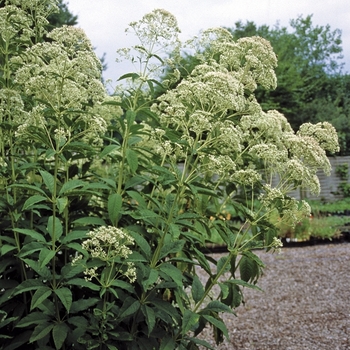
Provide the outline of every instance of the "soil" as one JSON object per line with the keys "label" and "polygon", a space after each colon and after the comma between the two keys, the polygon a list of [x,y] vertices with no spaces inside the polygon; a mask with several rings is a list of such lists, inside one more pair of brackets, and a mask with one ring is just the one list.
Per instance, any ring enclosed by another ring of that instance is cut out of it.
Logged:
{"label": "soil", "polygon": [[[257,285],[262,288],[264,292],[248,289],[244,290],[245,304],[235,310],[237,317],[233,315],[225,315],[226,326],[228,327],[230,339],[227,339],[217,347],[211,336],[212,331],[208,328],[202,336],[216,349],[221,350],[230,349],[273,350],[350,350],[350,243],[345,243],[283,248],[281,254],[258,251],[257,253],[266,265],[263,275]],[[220,258],[221,254],[212,254],[216,259]]]}

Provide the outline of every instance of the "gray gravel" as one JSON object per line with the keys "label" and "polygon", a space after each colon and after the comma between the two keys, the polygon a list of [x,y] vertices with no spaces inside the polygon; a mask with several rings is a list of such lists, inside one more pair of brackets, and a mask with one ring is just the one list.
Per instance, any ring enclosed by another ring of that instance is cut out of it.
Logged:
{"label": "gray gravel", "polygon": [[[265,271],[258,284],[265,292],[245,289],[245,305],[235,309],[237,317],[229,315],[225,316],[230,338],[219,346],[214,345],[209,328],[203,337],[217,349],[282,350],[350,350],[350,243],[341,244],[329,244],[292,248],[282,248],[281,254],[271,254],[260,251],[257,253],[266,265]],[[213,254],[215,258],[219,258],[221,254]]]}

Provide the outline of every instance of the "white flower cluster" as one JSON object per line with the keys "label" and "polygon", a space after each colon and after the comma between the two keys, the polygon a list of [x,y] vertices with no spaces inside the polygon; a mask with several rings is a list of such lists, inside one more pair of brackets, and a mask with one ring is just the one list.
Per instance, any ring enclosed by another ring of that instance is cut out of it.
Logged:
{"label": "white flower cluster", "polygon": [[[134,240],[125,230],[110,226],[102,226],[87,233],[88,239],[82,242],[82,248],[88,252],[92,258],[98,259],[105,262],[109,265],[115,263],[116,259],[127,259],[132,252],[129,246],[134,244]],[[125,276],[132,282],[136,279],[136,269],[133,263],[125,261],[116,272]],[[92,268],[86,268],[84,274],[86,275],[86,279],[90,280],[94,277],[97,278],[98,274],[98,270],[97,266]],[[78,263],[82,258],[81,254],[72,261],[73,265]]]}
{"label": "white flower cluster", "polygon": [[[93,107],[100,105],[106,95],[101,79],[101,63],[94,53],[90,42],[82,30],[74,27],[65,26],[54,30],[47,35],[52,41],[37,44],[27,49],[25,53],[21,58],[17,57],[13,58],[13,62],[20,65],[15,76],[16,82],[22,86],[26,94],[43,101],[50,106],[55,116],[48,119],[43,114],[47,107],[41,108],[42,118],[47,120],[42,125],[46,125],[47,132],[53,132],[53,139],[58,140],[61,146],[72,134],[72,139],[78,136],[86,141],[95,144],[101,143],[100,136],[106,132],[107,128],[106,120],[98,115],[99,111]],[[39,110],[36,106],[26,121],[17,132],[18,136],[30,135],[30,130],[26,130],[26,126],[39,126],[38,119]],[[75,123],[66,123],[67,118],[73,120]],[[57,138],[59,133],[61,137]]]}
{"label": "white flower cluster", "polygon": [[0,8],[0,35],[3,41],[9,43],[14,39],[18,42],[22,42],[23,45],[29,41],[34,34],[32,28],[33,21],[27,16],[26,12],[17,6],[8,4],[4,7]]}

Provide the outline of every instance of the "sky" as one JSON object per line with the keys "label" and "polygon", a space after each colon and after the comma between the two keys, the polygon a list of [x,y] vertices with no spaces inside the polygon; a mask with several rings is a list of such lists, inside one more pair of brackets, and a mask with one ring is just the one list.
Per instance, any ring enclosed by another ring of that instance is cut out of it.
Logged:
{"label": "sky", "polygon": [[219,26],[234,27],[235,22],[241,20],[244,24],[247,20],[255,22],[258,26],[265,24],[272,27],[278,22],[281,26],[288,27],[290,19],[295,19],[301,15],[305,17],[312,14],[313,25],[325,26],[329,24],[332,30],[338,29],[342,31],[343,62],[345,63],[344,71],[350,73],[350,0],[196,0],[131,0],[127,1],[119,0],[67,0],[67,4],[70,12],[78,16],[78,26],[84,30],[95,48],[96,54],[101,58],[105,53],[105,61],[108,67],[104,74],[104,79],[110,79],[115,82],[122,74],[129,73],[131,68],[122,63],[116,63],[116,50],[125,47],[129,47],[134,43],[130,34],[126,35],[125,30],[130,22],[140,20],[145,14],[157,9],[165,9],[174,15],[177,19],[181,34],[180,39],[184,41],[198,34],[201,30]]}

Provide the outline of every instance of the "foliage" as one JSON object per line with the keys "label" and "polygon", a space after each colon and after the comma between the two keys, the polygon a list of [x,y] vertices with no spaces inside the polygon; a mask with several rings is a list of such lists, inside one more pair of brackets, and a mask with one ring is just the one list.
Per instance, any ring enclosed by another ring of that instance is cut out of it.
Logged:
{"label": "foliage", "polygon": [[348,223],[349,221],[348,217],[330,216],[323,216],[317,217],[306,218],[297,223],[295,226],[282,225],[279,232],[279,238],[285,238],[292,241],[308,241],[312,238],[327,240],[338,239],[341,235],[341,227]]}
{"label": "foliage", "polygon": [[349,212],[350,204],[350,199],[348,198],[344,198],[344,199],[333,202],[328,202],[326,203],[318,201],[309,201],[310,207],[311,205],[313,215],[319,217],[317,216],[336,215],[343,215]]}
{"label": "foliage", "polygon": [[[45,21],[39,21],[53,4],[51,0],[36,2],[38,11],[28,14],[13,0],[1,11],[1,54],[0,127],[0,308],[1,350],[25,348],[32,349],[198,349],[200,345],[213,349],[198,336],[207,325],[211,325],[216,344],[229,337],[223,314],[232,312],[243,300],[243,287],[256,289],[264,264],[253,252],[253,248],[278,249],[277,228],[268,218],[275,210],[284,221],[293,222],[309,213],[309,206],[285,195],[292,189],[302,185],[317,192],[320,186],[315,172],[320,168],[329,173],[330,167],[326,151],[338,151],[336,131],[329,123],[305,124],[295,134],[284,116],[274,110],[264,113],[253,94],[259,84],[267,89],[277,86],[274,71],[277,61],[269,43],[261,38],[246,38],[235,41],[227,30],[209,30],[189,43],[195,52],[198,45],[207,47],[206,53],[196,52],[201,63],[173,89],[156,79],[163,69],[172,69],[172,81],[180,79],[176,68],[180,50],[176,19],[165,10],[156,10],[129,26],[140,40],[140,45],[119,52],[140,65],[140,71],[121,76],[126,83],[117,89],[118,94],[107,96],[101,82],[101,65],[84,33],[77,28],[64,26],[47,33]],[[202,251],[213,234],[219,234],[227,246],[228,254],[217,261]],[[245,223],[240,228],[219,216],[225,207],[233,207]],[[281,180],[274,188],[269,182],[275,173]],[[196,275],[199,267],[206,273],[206,281]],[[162,94],[155,90],[156,85],[164,90]],[[50,41],[41,41],[44,34]]]}

